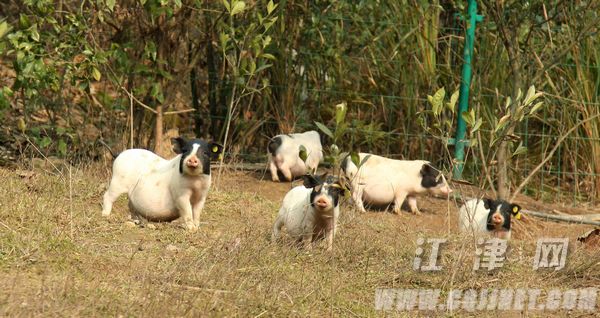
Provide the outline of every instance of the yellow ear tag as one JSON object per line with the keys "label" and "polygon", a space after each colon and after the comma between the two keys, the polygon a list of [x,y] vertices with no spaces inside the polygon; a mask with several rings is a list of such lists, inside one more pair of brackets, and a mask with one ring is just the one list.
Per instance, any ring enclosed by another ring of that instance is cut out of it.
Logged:
{"label": "yellow ear tag", "polygon": [[516,219],[519,220],[521,219],[521,214],[519,211],[516,215]]}
{"label": "yellow ear tag", "polygon": [[213,146],[212,148],[212,152],[215,153],[217,153],[219,149],[217,146]]}
{"label": "yellow ear tag", "polygon": [[514,208],[513,206],[513,213],[517,213],[519,210],[519,208],[515,206]]}

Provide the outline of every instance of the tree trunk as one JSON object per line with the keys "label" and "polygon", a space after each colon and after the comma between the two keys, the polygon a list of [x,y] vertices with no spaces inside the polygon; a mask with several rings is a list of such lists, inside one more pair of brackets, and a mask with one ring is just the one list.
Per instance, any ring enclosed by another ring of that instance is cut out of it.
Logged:
{"label": "tree trunk", "polygon": [[162,149],[163,124],[163,107],[160,103],[156,107],[156,115],[155,128],[154,133],[155,131],[154,140],[155,138],[154,152],[162,156],[164,156]]}
{"label": "tree trunk", "polygon": [[[518,40],[516,32],[507,29],[505,24],[499,24],[501,37],[508,55],[512,78],[510,79],[513,85],[511,97],[512,102],[509,108],[510,113],[514,115],[517,107],[517,98],[519,90],[522,84],[521,82],[520,57],[518,44]],[[510,163],[509,142],[506,138],[502,138],[497,155],[497,180],[498,198],[506,200],[511,196],[510,189],[510,177],[508,167]],[[512,135],[515,129],[516,119],[511,117],[508,124],[506,133],[502,136]],[[501,110],[501,113],[505,113],[505,110]]]}

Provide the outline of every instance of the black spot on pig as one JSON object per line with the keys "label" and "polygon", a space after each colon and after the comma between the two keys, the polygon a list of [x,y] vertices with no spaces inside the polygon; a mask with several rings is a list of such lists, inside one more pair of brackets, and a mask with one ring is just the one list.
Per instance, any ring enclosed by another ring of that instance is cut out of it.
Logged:
{"label": "black spot on pig", "polygon": [[179,172],[183,174],[184,159],[190,155],[194,148],[194,143],[199,146],[196,152],[196,156],[201,162],[203,169],[203,174],[210,175],[210,160],[216,160],[223,151],[223,146],[217,143],[213,142],[208,143],[200,139],[193,139],[187,140],[182,137],[172,138],[173,150],[174,152],[182,155],[179,164]]}
{"label": "black spot on pig", "polygon": [[511,216],[516,215],[521,209],[520,205],[515,204],[511,204],[504,200],[494,200],[486,198],[487,199],[483,199],[484,207],[490,211],[487,218],[487,230],[492,231],[496,229],[493,224],[492,219],[493,215],[497,212],[501,214],[504,220],[502,228],[509,231],[511,227]]}
{"label": "black spot on pig", "polygon": [[438,170],[429,164],[424,164],[421,169],[420,172],[422,178],[421,182],[421,186],[425,188],[432,188],[438,185],[439,184],[443,183],[443,179],[440,175],[440,174],[439,170]]}
{"label": "black spot on pig", "polygon": [[275,138],[271,139],[268,145],[269,152],[270,152],[272,156],[275,156],[276,150],[281,146],[282,142],[282,141],[281,137],[273,137]]}

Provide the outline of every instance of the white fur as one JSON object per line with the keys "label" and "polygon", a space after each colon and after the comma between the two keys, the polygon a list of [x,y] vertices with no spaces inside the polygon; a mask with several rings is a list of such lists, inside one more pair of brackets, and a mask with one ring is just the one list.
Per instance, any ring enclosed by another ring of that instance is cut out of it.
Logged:
{"label": "white fur", "polygon": [[[482,235],[489,236],[494,234],[487,229],[487,220],[490,210],[486,208],[483,200],[477,199],[471,199],[463,204],[459,210],[458,223],[460,232],[472,233],[477,236]],[[511,231],[501,233],[504,239],[510,239]]]}
{"label": "white fur", "polygon": [[[293,178],[306,174],[308,169],[314,174],[323,158],[323,153],[319,133],[315,131],[306,131],[308,132],[285,135],[284,134],[273,137],[280,137],[282,141],[281,145],[276,151],[274,156],[269,153],[269,168],[273,181],[279,182],[279,178],[277,173],[278,169],[290,182]],[[307,153],[307,158],[305,163],[299,156],[300,145],[305,146]]]}
{"label": "white fur", "polygon": [[429,164],[429,161],[417,160],[395,160],[376,155],[365,153],[359,153],[361,163],[367,155],[371,156],[358,168],[349,158],[346,162],[345,171],[346,177],[350,180],[353,200],[361,212],[365,212],[364,201],[376,205],[386,205],[394,202],[394,212],[400,213],[402,204],[407,199],[411,211],[416,214],[420,213],[417,206],[416,195],[428,192],[440,195],[446,195],[452,192],[447,183],[445,182],[433,188],[427,189],[421,186],[421,182],[422,178],[420,172],[424,164]]}
{"label": "white fur", "polygon": [[[202,162],[196,170],[189,169],[184,163],[184,174],[180,173],[179,166],[181,159],[181,154],[170,160],[166,160],[147,150],[139,149],[129,149],[118,155],[113,164],[113,173],[110,185],[104,196],[102,215],[106,216],[110,215],[114,201],[123,193],[128,193],[130,211],[133,218],[143,217],[153,221],[170,221],[182,217],[186,229],[195,230],[199,227],[199,218],[205,202],[211,183],[211,176],[202,174]],[[185,162],[196,153],[198,145],[194,145],[192,152],[184,161]]]}
{"label": "white fur", "polygon": [[285,196],[274,225],[272,237],[273,241],[279,240],[281,228],[285,226],[287,233],[299,243],[303,243],[306,247],[310,248],[312,242],[318,237],[313,237],[314,234],[322,231],[327,244],[327,250],[332,250],[333,239],[337,229],[337,222],[340,211],[339,206],[332,207],[333,202],[330,202],[330,208],[325,211],[319,210],[311,205],[310,196],[312,189],[308,189],[303,186],[297,186],[290,190]]}

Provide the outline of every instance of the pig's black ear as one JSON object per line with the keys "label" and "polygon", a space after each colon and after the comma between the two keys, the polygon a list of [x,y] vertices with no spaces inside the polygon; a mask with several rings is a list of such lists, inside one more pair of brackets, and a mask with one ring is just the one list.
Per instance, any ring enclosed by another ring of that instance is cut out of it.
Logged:
{"label": "pig's black ear", "polygon": [[184,138],[181,137],[171,138],[171,142],[173,146],[173,150],[176,154],[180,154],[184,152],[184,148],[187,142],[186,142]]}
{"label": "pig's black ear", "polygon": [[318,180],[318,178],[312,175],[308,174],[307,174],[303,176],[303,183],[304,187],[309,188],[313,188],[317,186],[322,183]]}
{"label": "pig's black ear", "polygon": [[491,209],[494,204],[493,200],[488,198],[483,198],[482,200],[484,204],[484,206],[487,210],[491,210]]}
{"label": "pig's black ear", "polygon": [[220,144],[215,142],[211,142],[209,145],[209,149],[210,155],[212,160],[216,160],[219,158],[223,151],[223,146]]}

